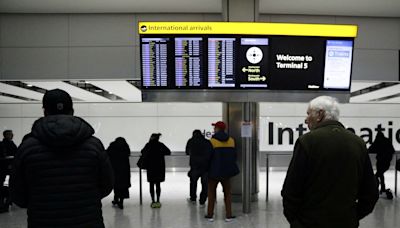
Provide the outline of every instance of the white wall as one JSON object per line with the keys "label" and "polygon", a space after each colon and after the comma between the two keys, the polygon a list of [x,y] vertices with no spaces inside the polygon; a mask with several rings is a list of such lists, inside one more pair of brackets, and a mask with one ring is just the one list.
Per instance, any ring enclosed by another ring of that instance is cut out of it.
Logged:
{"label": "white wall", "polygon": [[[0,80],[45,79],[140,79],[139,54],[139,40],[137,32],[137,21],[223,21],[222,14],[210,13],[193,13],[191,14],[0,14],[0,68]],[[317,23],[344,24],[355,24],[359,26],[359,33],[355,43],[353,75],[353,79],[362,80],[399,81],[400,18],[325,16],[271,15],[264,14],[259,16],[259,21],[266,22]]]}
{"label": "white wall", "polygon": [[[125,137],[133,151],[139,151],[148,140],[151,133],[160,131],[163,135],[161,140],[174,151],[184,151],[187,139],[191,137],[192,129],[199,129],[210,135],[214,128],[209,124],[222,119],[222,103],[74,103],[75,115],[82,117],[90,123],[96,131],[95,135],[100,138],[106,147],[114,139],[119,136]],[[293,145],[290,141],[288,131],[282,134],[282,143],[277,142],[279,138],[278,128],[290,128],[293,132],[293,143],[297,138],[300,132],[295,128],[308,128],[304,123],[307,105],[303,103],[260,103],[260,125],[259,134],[261,151],[289,151],[293,149]],[[365,141],[374,140],[376,133],[376,129],[380,123],[385,130],[384,135],[391,135],[396,149],[400,151],[400,105],[380,104],[346,104],[341,106],[341,120],[346,127],[354,128],[357,135],[363,136]],[[0,130],[13,129],[15,136],[15,142],[19,144],[23,136],[30,131],[33,121],[42,115],[41,104],[0,104]],[[273,125],[271,141],[269,135],[270,125]]]}
{"label": "white wall", "polygon": [[[213,129],[211,123],[221,120],[222,115],[221,103],[74,103],[75,115],[83,118],[90,123],[95,130],[95,136],[99,137],[105,146],[107,147],[111,141],[120,136],[125,137],[132,151],[140,151],[147,141],[152,133],[158,132],[162,133],[161,141],[165,142],[168,147],[174,151],[184,151],[187,140],[190,138],[194,129],[199,129],[211,133]],[[19,144],[23,136],[29,132],[34,121],[43,115],[42,111],[41,104],[0,104],[0,128],[1,132],[6,129],[12,129],[14,133],[14,141]]]}
{"label": "white wall", "polygon": [[140,79],[139,49],[139,38],[137,26],[138,21],[222,21],[222,14],[210,14],[194,13],[192,14],[0,14],[0,60],[0,80],[45,79]]}

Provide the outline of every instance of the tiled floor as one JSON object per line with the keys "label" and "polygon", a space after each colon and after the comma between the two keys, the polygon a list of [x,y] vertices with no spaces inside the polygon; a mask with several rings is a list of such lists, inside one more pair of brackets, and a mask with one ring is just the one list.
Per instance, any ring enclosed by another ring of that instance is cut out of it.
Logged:
{"label": "tiled floor", "polygon": [[[237,228],[239,227],[254,228],[258,227],[285,228],[289,227],[282,213],[282,208],[281,199],[279,193],[286,172],[275,171],[270,174],[270,200],[265,203],[265,172],[260,172],[260,188],[259,201],[252,204],[252,212],[246,215],[242,213],[242,205],[235,202],[233,206],[234,214],[238,216],[235,221],[228,223],[224,221],[224,215],[223,198],[221,189],[218,190],[218,201],[216,209],[216,220],[211,223],[204,219],[205,209],[187,202],[188,192],[188,179],[185,172],[168,172],[166,182],[162,184],[162,194],[161,196],[162,208],[158,209],[151,209],[147,182],[144,182],[143,197],[144,203],[141,207],[139,203],[138,177],[138,173],[134,172],[132,176],[132,182],[133,186],[130,190],[131,198],[125,202],[125,209],[121,210],[111,206],[111,202],[112,194],[103,200],[103,212],[106,228],[127,228],[131,227],[156,228],[170,228],[223,227]],[[400,227],[400,199],[388,200],[382,197],[378,202],[374,212],[366,218],[361,221],[360,227],[365,228],[389,228]],[[18,228],[26,227],[26,214],[25,210],[13,206],[11,212],[0,214],[0,228]],[[389,188],[394,189],[394,171],[386,173],[387,184]]]}

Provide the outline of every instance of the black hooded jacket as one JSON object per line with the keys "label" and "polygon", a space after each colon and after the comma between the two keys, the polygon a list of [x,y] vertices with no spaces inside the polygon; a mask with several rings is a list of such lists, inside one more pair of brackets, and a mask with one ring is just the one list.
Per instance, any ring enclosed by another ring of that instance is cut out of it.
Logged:
{"label": "black hooded jacket", "polygon": [[213,150],[212,146],[209,140],[205,139],[205,137],[200,133],[199,135],[195,135],[191,138],[188,141],[186,145],[186,151],[185,151],[187,155],[190,155],[190,169],[191,167],[190,173],[195,176],[199,176],[208,171],[210,161]]}
{"label": "black hooded jacket", "polygon": [[69,115],[51,115],[39,119],[33,124],[32,132],[25,137],[17,152],[10,182],[12,200],[17,206],[28,208],[28,228],[34,228],[38,227],[43,228],[100,228],[104,227],[100,200],[111,192],[113,183],[113,173],[108,157],[100,140],[93,136],[94,130],[87,122],[80,118]]}
{"label": "black hooded jacket", "polygon": [[370,154],[376,154],[376,158],[377,164],[376,164],[378,172],[382,173],[388,170],[394,153],[395,153],[395,150],[390,140],[384,136],[382,132],[379,132],[376,137],[376,138],[368,150]]}

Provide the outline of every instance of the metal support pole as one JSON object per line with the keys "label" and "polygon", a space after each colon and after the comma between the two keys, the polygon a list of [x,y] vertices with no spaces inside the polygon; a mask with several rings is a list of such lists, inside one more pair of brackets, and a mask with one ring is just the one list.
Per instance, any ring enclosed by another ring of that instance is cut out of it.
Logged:
{"label": "metal support pole", "polygon": [[[397,198],[397,174],[398,176],[397,172],[399,171],[396,170],[396,166],[394,170],[395,174],[395,187],[394,185],[395,191],[395,195]],[[396,163],[398,158],[398,154],[396,152],[395,157],[395,165]]]}
{"label": "metal support pole", "polygon": [[143,169],[139,168],[139,190],[140,196],[139,194],[140,201],[140,205],[142,205],[142,170]]}
{"label": "metal support pole", "polygon": [[[246,137],[241,139],[244,143],[243,147],[242,147],[244,150],[242,154],[243,162],[243,183],[242,181],[243,187],[242,185],[243,192],[242,196],[243,200],[243,213],[250,213],[251,211],[251,181],[252,167],[251,163],[252,159],[252,150],[251,137]],[[246,123],[251,121],[251,106],[249,102],[245,102],[243,105],[243,119]]]}
{"label": "metal support pole", "polygon": [[270,200],[269,199],[269,155],[267,152],[266,157],[266,201]]}

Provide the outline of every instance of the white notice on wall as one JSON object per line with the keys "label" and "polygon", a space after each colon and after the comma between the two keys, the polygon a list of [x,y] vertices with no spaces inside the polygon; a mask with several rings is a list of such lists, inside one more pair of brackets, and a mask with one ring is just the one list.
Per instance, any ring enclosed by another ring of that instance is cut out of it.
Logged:
{"label": "white notice on wall", "polygon": [[246,138],[251,138],[252,136],[252,123],[250,122],[243,122],[241,126],[241,137]]}

